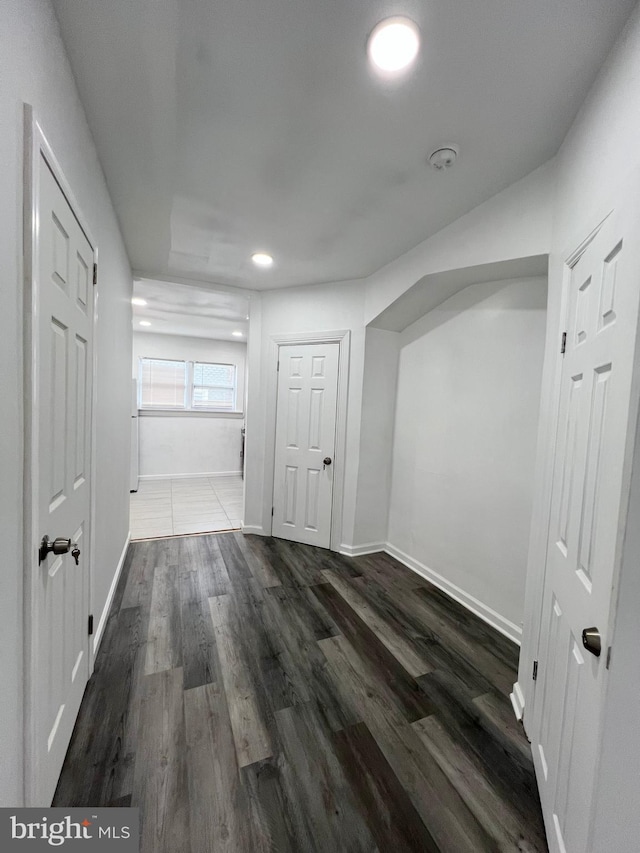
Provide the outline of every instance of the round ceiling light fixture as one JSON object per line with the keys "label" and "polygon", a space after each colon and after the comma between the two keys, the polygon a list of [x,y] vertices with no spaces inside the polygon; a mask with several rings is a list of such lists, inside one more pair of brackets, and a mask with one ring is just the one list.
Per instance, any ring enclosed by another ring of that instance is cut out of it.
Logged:
{"label": "round ceiling light fixture", "polygon": [[273,258],[270,254],[263,252],[256,252],[251,255],[253,263],[257,266],[265,268],[272,266],[273,262]]}
{"label": "round ceiling light fixture", "polygon": [[141,320],[140,322],[139,320],[139,325],[144,327],[148,327],[152,325],[150,321],[145,320]]}
{"label": "round ceiling light fixture", "polygon": [[429,155],[428,160],[429,163],[434,169],[439,171],[449,169],[456,161],[459,151],[457,146],[450,145],[440,147],[435,150]]}
{"label": "round ceiling light fixture", "polygon": [[370,60],[377,70],[391,74],[399,73],[412,64],[416,58],[420,47],[420,34],[417,25],[410,19],[403,17],[391,17],[378,23],[371,33],[368,42],[367,51]]}
{"label": "round ceiling light fixture", "polygon": [[146,306],[148,301],[140,297],[133,297],[131,300],[132,305],[137,306]]}

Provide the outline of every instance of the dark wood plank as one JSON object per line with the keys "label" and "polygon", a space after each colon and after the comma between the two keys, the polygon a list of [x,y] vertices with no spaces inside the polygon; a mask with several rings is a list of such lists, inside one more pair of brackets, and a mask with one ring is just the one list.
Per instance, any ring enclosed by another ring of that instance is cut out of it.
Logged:
{"label": "dark wood plank", "polygon": [[201,577],[197,571],[184,571],[179,578],[181,629],[181,642],[184,683],[185,690],[211,683],[215,680],[215,640],[210,610],[205,593],[202,588]]}
{"label": "dark wood plank", "polygon": [[177,668],[182,665],[182,635],[180,611],[179,584],[179,574],[176,566],[164,562],[156,566],[153,576],[145,670],[146,675]]}
{"label": "dark wood plank", "polygon": [[382,685],[393,685],[393,701],[401,710],[407,720],[417,720],[434,712],[435,708],[416,680],[412,678],[372,631],[349,606],[336,590],[328,584],[314,586],[313,592],[328,611],[342,632],[360,657],[360,666],[368,668]]}
{"label": "dark wood plank", "polygon": [[341,636],[318,642],[330,663],[334,679],[344,701],[353,704],[377,742],[386,759],[403,786],[438,847],[444,853],[475,853],[479,850],[493,851],[498,849],[475,817],[454,785],[430,758],[416,733],[402,715],[389,695],[389,688],[360,666],[360,660],[351,645]]}
{"label": "dark wood plank", "polygon": [[234,533],[234,537],[255,579],[260,582],[263,587],[269,588],[281,585],[281,581],[274,570],[264,550],[260,545],[263,537],[251,536],[246,536],[241,533]]}
{"label": "dark wood plank", "polygon": [[142,679],[141,698],[132,805],[140,809],[141,840],[140,853],[191,853],[189,811],[186,736],[184,721],[182,670],[178,668],[149,675]]}
{"label": "dark wood plank", "polygon": [[334,734],[334,741],[337,753],[359,801],[371,832],[380,850],[414,851],[418,853],[438,853],[439,848],[412,803],[405,789],[399,781],[371,733],[364,723],[359,723]]}
{"label": "dark wood plank", "polygon": [[[464,799],[476,818],[500,850],[529,851],[545,851],[545,846],[541,823],[537,825],[532,833],[530,821],[525,820],[520,810],[508,799],[504,797],[493,781],[493,775],[470,757],[463,743],[453,737],[436,715],[412,724],[430,755]],[[522,832],[525,825],[529,833]]]}
{"label": "dark wood plank", "polygon": [[184,697],[186,733],[188,753],[188,783],[192,853],[207,853],[212,850],[221,853],[234,853],[245,850],[257,851],[269,849],[259,842],[260,835],[253,823],[249,798],[241,786],[231,726],[224,692],[216,685],[211,683],[185,691]]}
{"label": "dark wood plank", "polygon": [[437,716],[450,737],[463,748],[467,756],[479,769],[481,773],[490,775],[493,788],[498,791],[503,800],[517,810],[521,817],[536,833],[539,829],[538,819],[540,814],[531,753],[523,750],[520,743],[516,743],[513,737],[496,727],[494,722],[466,693],[449,673],[439,671],[420,678],[426,692],[439,709]]}
{"label": "dark wood plank", "polygon": [[224,688],[227,699],[238,766],[242,767],[261,760],[272,755],[273,749],[268,732],[268,726],[261,711],[261,705],[256,694],[256,686],[252,677],[251,668],[245,659],[243,645],[233,603],[229,596],[220,596],[210,599],[211,612]]}
{"label": "dark wood plank", "polygon": [[282,778],[289,805],[295,803],[295,808],[290,807],[289,812],[301,850],[322,852],[337,850],[371,852],[376,851],[376,844],[357,806],[357,802],[346,776],[312,702],[293,708],[288,708],[277,712],[276,719],[283,762]]}
{"label": "dark wood plank", "polygon": [[332,585],[349,606],[362,620],[410,675],[416,677],[432,671],[432,667],[427,663],[421,653],[411,642],[406,633],[396,628],[391,619],[384,617],[376,607],[372,607],[364,597],[345,580],[341,578],[333,571],[322,571],[323,578]]}

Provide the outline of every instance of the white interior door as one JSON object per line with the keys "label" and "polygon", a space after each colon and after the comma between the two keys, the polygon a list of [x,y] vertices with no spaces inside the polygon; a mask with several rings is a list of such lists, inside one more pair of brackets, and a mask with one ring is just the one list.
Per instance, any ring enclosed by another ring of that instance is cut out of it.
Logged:
{"label": "white interior door", "polygon": [[327,548],[330,548],[338,379],[339,343],[282,345],[279,349],[273,513],[272,532],[274,536]]}
{"label": "white interior door", "polygon": [[89,612],[89,557],[92,364],[93,296],[93,250],[42,154],[33,165],[38,171],[38,220],[35,268],[37,301],[33,329],[36,350],[33,412],[36,441],[33,476],[38,497],[33,529],[39,541],[45,535],[70,539],[80,550],[78,566],[71,553],[48,555],[40,564],[36,555],[33,569],[37,574],[32,612],[33,674],[33,769],[34,805],[50,805],[89,674],[89,641],[87,623]]}
{"label": "white interior door", "polygon": [[[585,853],[589,848],[590,817],[595,785],[608,647],[612,629],[612,605],[628,496],[628,471],[637,410],[637,371],[634,366],[640,287],[640,220],[638,205],[610,216],[567,276],[568,317],[566,347],[561,374],[561,395],[555,457],[534,719],[530,732],[550,850],[565,853]],[[601,638],[602,654],[598,657],[583,645],[582,629],[596,627]]]}

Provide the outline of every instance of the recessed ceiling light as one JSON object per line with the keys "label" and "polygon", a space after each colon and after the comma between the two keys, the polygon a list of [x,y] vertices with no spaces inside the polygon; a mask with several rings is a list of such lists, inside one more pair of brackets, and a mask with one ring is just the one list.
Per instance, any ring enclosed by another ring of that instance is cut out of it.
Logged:
{"label": "recessed ceiling light", "polygon": [[392,17],[382,21],[373,29],[368,42],[368,53],[370,61],[380,71],[391,73],[400,72],[409,66],[415,59],[418,53],[420,45],[420,35],[417,25],[408,18],[400,17]]}
{"label": "recessed ceiling light", "polygon": [[136,306],[145,306],[147,305],[147,301],[145,299],[138,297],[134,297],[131,299],[131,303]]}
{"label": "recessed ceiling light", "polygon": [[142,320],[138,322],[140,326],[147,327],[151,326],[151,322],[146,320]]}
{"label": "recessed ceiling light", "polygon": [[251,255],[254,264],[261,267],[270,267],[273,263],[273,257],[267,253],[258,252]]}
{"label": "recessed ceiling light", "polygon": [[234,331],[233,330],[232,335],[237,337],[241,337],[243,336],[243,332],[241,331]]}

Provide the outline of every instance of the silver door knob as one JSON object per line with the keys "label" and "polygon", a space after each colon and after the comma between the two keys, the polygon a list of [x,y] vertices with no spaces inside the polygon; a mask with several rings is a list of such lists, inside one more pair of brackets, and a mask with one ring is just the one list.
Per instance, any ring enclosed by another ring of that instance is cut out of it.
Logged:
{"label": "silver door knob", "polygon": [[582,641],[585,648],[596,657],[599,657],[601,653],[601,637],[597,627],[592,627],[583,629],[582,634]]}

